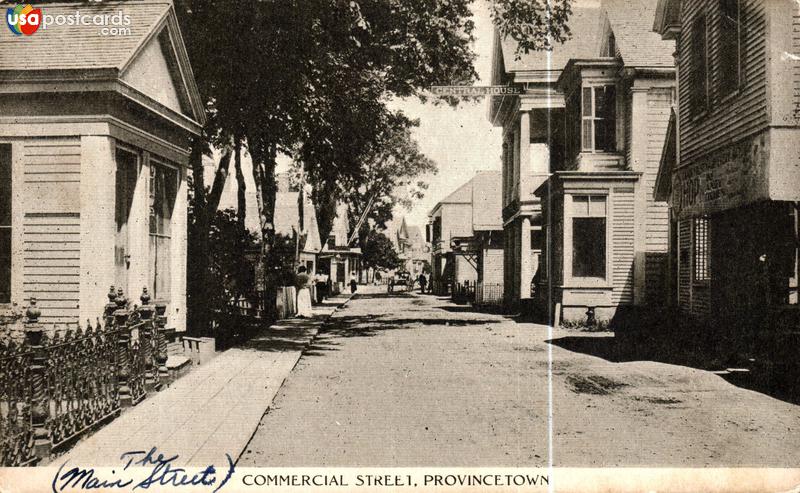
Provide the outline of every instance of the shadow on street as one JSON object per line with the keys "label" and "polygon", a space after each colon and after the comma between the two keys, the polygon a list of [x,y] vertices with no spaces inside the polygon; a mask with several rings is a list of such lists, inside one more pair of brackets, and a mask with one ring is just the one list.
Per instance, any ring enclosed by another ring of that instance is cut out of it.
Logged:
{"label": "shadow on street", "polygon": [[[761,363],[749,362],[745,365],[731,357],[727,358],[716,355],[700,346],[684,345],[676,341],[671,346],[659,345],[640,345],[626,344],[613,335],[595,335],[591,336],[568,336],[545,341],[569,351],[597,357],[613,363],[639,361],[651,361],[694,368],[699,370],[716,371],[724,379],[735,386],[761,393],[792,404],[800,404],[800,387],[797,383],[797,368],[767,362]],[[738,371],[729,371],[725,368],[734,368]]]}

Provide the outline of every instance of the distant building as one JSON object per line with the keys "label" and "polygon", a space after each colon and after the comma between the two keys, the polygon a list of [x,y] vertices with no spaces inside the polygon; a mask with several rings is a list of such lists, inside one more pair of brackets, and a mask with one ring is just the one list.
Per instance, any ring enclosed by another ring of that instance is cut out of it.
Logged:
{"label": "distant building", "polygon": [[679,40],[676,54],[678,95],[669,141],[664,148],[656,190],[657,199],[670,201],[671,302],[692,318],[734,321],[733,327],[747,321],[787,330],[791,324],[770,323],[774,316],[794,311],[794,331],[798,322],[798,272],[800,268],[800,157],[797,152],[800,133],[800,21],[796,0],[753,1],[735,0],[716,1],[660,0],[654,16],[654,30],[667,40]]}
{"label": "distant building", "polygon": [[[23,306],[36,296],[45,324],[75,324],[101,316],[110,286],[120,287],[134,304],[146,285],[155,301],[166,302],[169,327],[186,330],[187,172],[190,137],[200,134],[204,113],[171,1],[139,1],[119,4],[131,19],[129,36],[102,36],[95,25],[54,25],[31,36],[0,36],[0,255],[0,314],[13,303]],[[55,17],[75,14],[76,4],[47,4],[47,13]],[[79,10],[88,16],[109,12],[106,3],[82,3]]]}
{"label": "distant building", "polygon": [[402,217],[399,226],[393,228],[388,234],[400,258],[403,262],[402,269],[410,273],[415,278],[419,276],[423,271],[425,264],[430,262],[430,248],[427,244],[419,226],[413,225],[408,225],[404,217]]}
{"label": "distant building", "polygon": [[315,209],[309,193],[300,187],[291,185],[288,174],[284,173],[276,177],[278,188],[276,195],[274,222],[276,233],[296,240],[297,263],[306,267],[308,273],[312,274],[316,273],[317,260],[322,250]]}
{"label": "distant building", "polygon": [[331,232],[323,245],[318,264],[318,272],[328,274],[336,289],[342,290],[354,274],[357,276],[360,269],[361,251],[360,247],[350,247],[349,238],[350,233],[349,228],[348,209],[346,204],[340,202],[337,206],[337,214]]}
{"label": "distant building", "polygon": [[434,292],[442,294],[452,293],[453,285],[467,282],[484,286],[493,285],[495,296],[502,294],[503,274],[503,245],[501,195],[501,173],[496,171],[483,171],[438,203],[430,212],[428,228],[432,253],[432,268],[431,281]]}

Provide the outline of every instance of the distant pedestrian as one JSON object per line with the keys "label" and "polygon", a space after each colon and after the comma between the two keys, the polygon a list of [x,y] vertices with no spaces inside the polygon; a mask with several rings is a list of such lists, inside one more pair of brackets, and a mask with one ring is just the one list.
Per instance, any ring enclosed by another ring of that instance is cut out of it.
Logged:
{"label": "distant pedestrian", "polygon": [[418,278],[418,281],[420,285],[420,294],[424,294],[426,289],[427,283],[427,279],[424,274],[425,273],[421,273]]}
{"label": "distant pedestrian", "polygon": [[295,278],[295,286],[297,290],[297,317],[302,318],[308,318],[313,316],[309,286],[311,281],[310,276],[306,273],[307,269],[304,265],[298,268],[298,273]]}
{"label": "distant pedestrian", "polygon": [[355,293],[357,290],[357,285],[356,274],[352,272],[350,282],[350,287],[351,293]]}

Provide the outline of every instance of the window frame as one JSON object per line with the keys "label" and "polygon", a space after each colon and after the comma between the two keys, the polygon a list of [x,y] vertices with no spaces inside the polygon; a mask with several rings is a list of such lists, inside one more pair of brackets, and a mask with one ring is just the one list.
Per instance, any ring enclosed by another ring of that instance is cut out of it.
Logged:
{"label": "window frame", "polygon": [[[580,137],[579,153],[614,153],[619,152],[617,141],[617,88],[615,83],[605,83],[582,84],[579,90],[580,112],[579,138]],[[613,145],[613,149],[598,149],[597,142],[597,121],[606,123],[608,129],[613,130],[614,135],[611,141]],[[601,89],[606,93],[608,87],[613,87],[614,98],[612,104],[606,103],[606,110],[609,114],[598,116],[597,111],[597,90]],[[584,123],[588,121],[590,125],[591,145],[587,147],[584,137]],[[590,115],[585,115],[585,97],[587,89],[591,97],[590,105],[591,111]]]}
{"label": "window frame", "polygon": [[14,145],[10,142],[4,142],[0,141],[0,146],[8,148],[8,187],[9,197],[8,224],[0,224],[0,229],[8,232],[10,248],[8,258],[8,285],[7,287],[8,299],[0,298],[0,307],[4,308],[10,307],[14,296],[14,260],[13,255],[15,238],[14,223],[14,217],[15,213],[14,206]]}
{"label": "window frame", "polygon": [[[569,232],[569,242],[565,241],[569,246],[569,256],[565,253],[563,261],[565,270],[568,269],[568,274],[565,278],[582,286],[591,285],[597,287],[607,287],[610,283],[610,275],[612,270],[610,250],[611,228],[611,217],[610,212],[611,194],[606,190],[586,190],[569,193],[569,212],[565,216],[565,220],[568,224]],[[605,222],[604,226],[604,249],[603,276],[580,276],[575,274],[574,264],[575,256],[575,219],[582,218],[603,218]],[[575,197],[588,197],[586,214],[576,214]],[[604,201],[604,214],[593,213],[591,207],[592,199]]]}
{"label": "window frame", "polygon": [[[691,32],[690,53],[692,77],[690,102],[693,107],[692,116],[695,118],[699,118],[705,115],[708,111],[710,106],[709,55],[709,34],[708,17],[707,12],[703,10],[693,19],[690,32]],[[703,47],[702,53],[698,53],[698,38],[699,28],[698,24],[702,21]],[[702,89],[699,85],[698,71],[701,64],[703,68]]]}
{"label": "window frame", "polygon": [[[743,8],[741,0],[717,0],[718,27],[715,40],[717,57],[715,65],[716,88],[719,102],[722,103],[737,96],[740,92],[744,82],[743,59],[743,43],[742,12]],[[734,36],[736,49],[735,58],[736,69],[735,70],[735,81],[729,89],[723,83],[723,74],[727,73],[729,67],[722,67],[722,61],[723,37],[727,35],[729,31],[725,29],[725,14],[723,6],[725,2],[732,2],[736,9],[735,30]]]}
{"label": "window frame", "polygon": [[[711,278],[710,259],[710,222],[707,216],[692,218],[691,229],[691,281],[693,285],[704,286],[709,285]],[[697,261],[702,257],[702,262]],[[701,238],[702,242],[698,241]],[[697,226],[702,225],[702,227]]]}
{"label": "window frame", "polygon": [[148,266],[148,273],[150,269],[150,263],[157,260],[158,252],[152,250],[150,243],[151,238],[165,239],[169,241],[170,251],[168,257],[170,264],[167,269],[169,276],[166,293],[162,293],[157,290],[158,282],[158,269],[156,269],[148,283],[152,285],[151,293],[155,300],[171,303],[175,300],[172,299],[175,278],[175,274],[172,270],[171,264],[173,256],[172,250],[174,247],[173,242],[175,235],[171,223],[168,233],[151,231],[153,217],[150,208],[150,202],[153,198],[153,175],[157,167],[161,167],[175,178],[174,184],[174,191],[175,195],[172,199],[172,210],[169,219],[170,223],[173,221],[180,191],[181,177],[181,170],[178,166],[166,159],[148,152],[147,159],[147,184],[146,188],[147,202],[147,210]]}

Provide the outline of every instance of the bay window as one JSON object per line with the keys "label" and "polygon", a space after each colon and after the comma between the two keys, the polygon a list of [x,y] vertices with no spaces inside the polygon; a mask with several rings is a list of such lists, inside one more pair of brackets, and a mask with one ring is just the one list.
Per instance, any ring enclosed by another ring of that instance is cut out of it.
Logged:
{"label": "bay window", "polygon": [[607,219],[606,202],[606,197],[598,195],[577,195],[573,197],[572,212],[572,276],[584,278],[599,278],[604,279],[606,275],[606,223]]}

